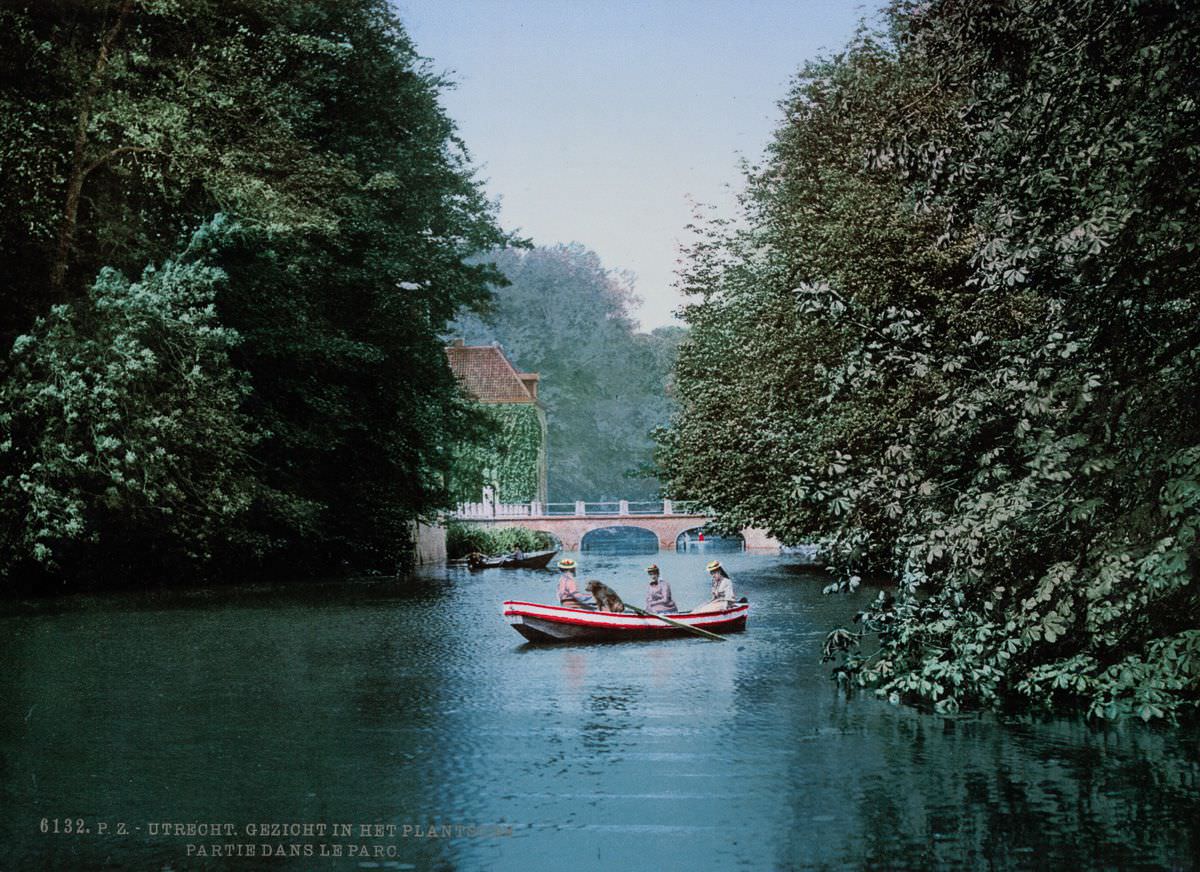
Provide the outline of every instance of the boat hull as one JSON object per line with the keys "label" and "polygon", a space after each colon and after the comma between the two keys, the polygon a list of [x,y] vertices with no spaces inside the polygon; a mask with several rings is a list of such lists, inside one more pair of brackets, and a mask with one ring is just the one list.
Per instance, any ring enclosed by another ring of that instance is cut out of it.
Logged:
{"label": "boat hull", "polygon": [[[517,601],[503,603],[503,615],[515,630],[531,642],[544,643],[611,641],[633,641],[695,635],[684,629],[668,624],[656,618],[627,613],[584,610]],[[743,603],[725,611],[694,614],[670,614],[666,616],[682,623],[719,634],[740,632],[745,629],[749,606]]]}
{"label": "boat hull", "polygon": [[486,558],[475,563],[468,563],[470,570],[478,570],[492,568],[515,569],[542,569],[546,567],[557,553],[557,549],[539,552],[534,552],[518,560],[505,557]]}

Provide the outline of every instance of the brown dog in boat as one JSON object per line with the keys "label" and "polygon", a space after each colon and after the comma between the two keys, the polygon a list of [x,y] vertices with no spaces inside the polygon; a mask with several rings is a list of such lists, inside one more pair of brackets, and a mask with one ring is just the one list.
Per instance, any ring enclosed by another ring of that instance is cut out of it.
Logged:
{"label": "brown dog in boat", "polygon": [[620,613],[625,610],[625,606],[617,593],[610,587],[597,580],[589,580],[586,584],[585,588],[594,598],[600,610]]}

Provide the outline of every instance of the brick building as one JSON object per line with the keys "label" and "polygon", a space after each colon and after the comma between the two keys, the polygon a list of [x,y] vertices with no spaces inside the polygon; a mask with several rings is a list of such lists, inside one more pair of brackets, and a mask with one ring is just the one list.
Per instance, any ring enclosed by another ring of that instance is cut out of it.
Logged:
{"label": "brick building", "polygon": [[[460,339],[456,339],[446,349],[449,365],[461,388],[478,403],[488,407],[497,425],[495,443],[481,456],[477,453],[464,460],[463,477],[482,475],[485,487],[490,487],[496,502],[513,503],[535,500],[545,503],[547,490],[547,425],[544,411],[538,402],[539,374],[518,372],[498,345],[468,346]],[[477,501],[481,494],[469,498]]]}

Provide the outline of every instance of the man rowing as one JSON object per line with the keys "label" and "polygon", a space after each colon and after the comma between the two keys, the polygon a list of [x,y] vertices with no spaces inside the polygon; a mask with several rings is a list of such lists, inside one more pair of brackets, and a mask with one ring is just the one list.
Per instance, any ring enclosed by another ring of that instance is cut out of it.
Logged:
{"label": "man rowing", "polygon": [[652,564],[646,568],[649,578],[645,610],[659,614],[677,612],[677,606],[673,599],[671,588],[667,582],[660,578],[660,571],[658,565]]}

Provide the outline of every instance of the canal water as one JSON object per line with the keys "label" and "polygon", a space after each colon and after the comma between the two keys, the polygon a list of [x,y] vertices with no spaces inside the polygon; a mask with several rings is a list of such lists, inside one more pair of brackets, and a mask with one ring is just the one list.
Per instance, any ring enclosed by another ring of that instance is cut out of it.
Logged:
{"label": "canal water", "polygon": [[[1190,869],[1200,851],[1200,760],[1196,728],[1164,729],[1133,723],[1098,729],[1078,720],[936,715],[838,691],[818,657],[823,636],[875,596],[869,587],[848,596],[821,596],[824,578],[776,556],[722,553],[738,592],[753,603],[747,631],[723,644],[690,638],[630,644],[530,647],[500,616],[503,599],[552,600],[555,576],[550,572],[434,570],[409,579],[91,596],[5,606],[0,622],[0,869],[171,869],[665,870],[916,869]],[[600,578],[640,605],[647,559],[658,561],[683,607],[706,599],[705,553],[609,554],[580,553],[581,578]],[[260,824],[350,824],[353,836],[258,835]],[[211,858],[212,844],[314,852],[310,857]],[[187,825],[230,825],[234,835],[188,836]],[[395,836],[361,835],[361,824],[395,825]],[[83,820],[84,834],[63,832],[67,821]]]}

